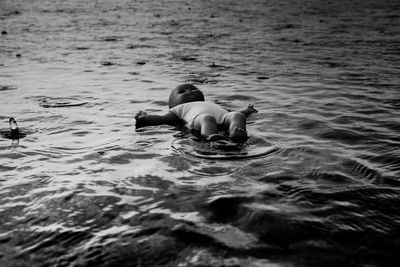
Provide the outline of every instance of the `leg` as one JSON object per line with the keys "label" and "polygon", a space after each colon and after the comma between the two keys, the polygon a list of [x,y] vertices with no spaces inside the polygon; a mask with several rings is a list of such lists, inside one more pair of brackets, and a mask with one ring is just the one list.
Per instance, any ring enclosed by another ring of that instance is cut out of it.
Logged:
{"label": "leg", "polygon": [[229,134],[230,137],[233,142],[240,143],[246,141],[248,137],[247,135],[246,126],[246,117],[243,113],[239,112],[231,112],[226,115],[224,123],[225,126],[228,130]]}
{"label": "leg", "polygon": [[194,119],[194,129],[199,130],[200,130],[202,136],[209,141],[214,141],[222,139],[224,137],[218,134],[218,130],[217,123],[214,117],[208,114],[203,114],[205,115],[200,115]]}

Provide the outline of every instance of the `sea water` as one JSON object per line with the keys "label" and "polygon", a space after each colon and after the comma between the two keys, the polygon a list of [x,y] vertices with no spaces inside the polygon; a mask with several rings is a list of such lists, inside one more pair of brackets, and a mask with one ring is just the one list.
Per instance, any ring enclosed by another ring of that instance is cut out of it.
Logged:
{"label": "sea water", "polygon": [[[263,1],[215,0],[147,0],[67,0],[0,0],[0,127],[3,134],[0,139],[0,266],[370,266],[398,266],[400,245],[400,65],[400,3],[394,0]],[[252,103],[259,112],[248,118],[249,141],[236,150],[211,147],[185,129],[167,126],[148,127],[136,130],[134,116],[140,110],[153,114],[165,114],[170,90],[181,83],[193,83],[205,93],[207,100],[216,102],[231,110],[239,110]],[[9,117],[15,118],[25,137],[18,140],[5,139]]]}

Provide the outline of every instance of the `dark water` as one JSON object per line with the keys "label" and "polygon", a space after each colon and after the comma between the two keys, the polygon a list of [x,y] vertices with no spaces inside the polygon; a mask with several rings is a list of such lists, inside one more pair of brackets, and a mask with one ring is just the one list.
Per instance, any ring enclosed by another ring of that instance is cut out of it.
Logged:
{"label": "dark water", "polygon": [[[400,2],[395,0],[275,1],[194,1],[100,1],[0,0],[0,113],[2,133],[7,132],[9,118],[14,117],[25,136],[17,142],[0,137],[0,266],[383,266],[397,266],[400,259],[400,18]],[[192,82],[204,91],[207,98],[233,110],[252,104],[260,111],[249,119],[250,139],[246,145],[236,150],[214,148],[197,141],[191,133],[165,126],[149,127],[135,132],[133,116],[139,110],[160,114],[166,110],[166,100],[171,89],[182,82]]]}

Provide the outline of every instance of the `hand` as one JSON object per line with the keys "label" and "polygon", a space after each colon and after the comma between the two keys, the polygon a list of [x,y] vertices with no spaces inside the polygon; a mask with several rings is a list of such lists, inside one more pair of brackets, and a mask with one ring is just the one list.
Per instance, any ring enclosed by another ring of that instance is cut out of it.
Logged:
{"label": "hand", "polygon": [[143,111],[139,111],[136,115],[135,117],[136,123],[136,128],[140,128],[144,126],[145,126],[145,121],[147,114],[147,113]]}

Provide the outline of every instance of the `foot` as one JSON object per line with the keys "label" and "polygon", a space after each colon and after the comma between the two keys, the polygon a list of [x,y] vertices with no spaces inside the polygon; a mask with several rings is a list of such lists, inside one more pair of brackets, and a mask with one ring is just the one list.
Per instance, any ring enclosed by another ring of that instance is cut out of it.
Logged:
{"label": "foot", "polygon": [[252,113],[256,113],[258,112],[257,108],[256,110],[253,105],[249,104],[245,109],[240,112],[243,114],[247,117],[251,115]]}
{"label": "foot", "polygon": [[235,127],[231,133],[230,136],[230,138],[233,142],[238,143],[242,143],[246,141],[248,139],[247,132],[243,129],[236,127]]}
{"label": "foot", "polygon": [[218,140],[222,140],[225,139],[223,135],[217,134],[212,134],[205,139],[209,142],[213,142]]}
{"label": "foot", "polygon": [[251,113],[258,113],[258,110],[254,108],[255,107],[251,104],[249,104],[246,109]]}

